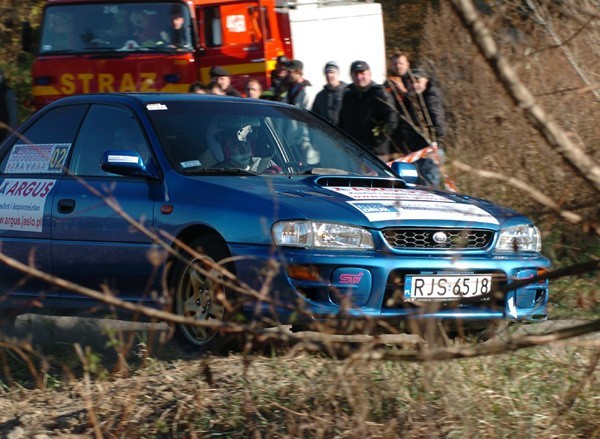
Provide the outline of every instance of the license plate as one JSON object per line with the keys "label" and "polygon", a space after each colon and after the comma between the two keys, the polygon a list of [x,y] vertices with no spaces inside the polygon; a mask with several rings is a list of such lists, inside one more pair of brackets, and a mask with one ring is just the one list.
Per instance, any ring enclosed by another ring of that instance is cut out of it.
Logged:
{"label": "license plate", "polygon": [[448,274],[446,275],[407,275],[405,278],[404,299],[409,301],[430,300],[457,300],[482,296],[490,293],[492,285],[492,275],[458,275]]}

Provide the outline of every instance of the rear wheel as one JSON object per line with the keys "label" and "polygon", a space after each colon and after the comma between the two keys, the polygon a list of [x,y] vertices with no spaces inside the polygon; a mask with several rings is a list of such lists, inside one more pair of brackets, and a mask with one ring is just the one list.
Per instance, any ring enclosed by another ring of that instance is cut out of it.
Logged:
{"label": "rear wheel", "polygon": [[[224,277],[220,266],[231,272],[231,267],[224,265],[214,266],[229,256],[224,243],[218,238],[214,236],[206,236],[193,241],[190,247],[198,252],[198,255],[188,255],[184,258],[176,262],[171,280],[171,286],[174,297],[174,312],[178,315],[193,319],[200,322],[219,321],[226,322],[237,313],[239,309],[231,299],[224,284]],[[208,351],[219,352],[231,347],[236,337],[231,334],[217,328],[202,326],[175,324],[175,336],[184,350],[192,350],[199,353]]]}

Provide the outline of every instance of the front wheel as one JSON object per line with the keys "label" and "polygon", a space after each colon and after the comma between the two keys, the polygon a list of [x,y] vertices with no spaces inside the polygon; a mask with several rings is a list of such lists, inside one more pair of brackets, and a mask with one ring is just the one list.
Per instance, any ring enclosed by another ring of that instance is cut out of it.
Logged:
{"label": "front wheel", "polygon": [[[187,255],[176,262],[171,279],[171,288],[174,300],[173,306],[175,314],[201,322],[215,321],[215,323],[229,321],[239,310],[228,293],[221,267],[231,271],[230,266],[218,264],[229,255],[224,243],[215,236],[206,236],[193,241],[190,246],[199,254]],[[235,337],[231,334],[217,328],[205,326],[186,325],[177,323],[175,327],[175,336],[185,350],[193,349],[197,353],[210,351],[215,352],[222,351],[231,345]]]}

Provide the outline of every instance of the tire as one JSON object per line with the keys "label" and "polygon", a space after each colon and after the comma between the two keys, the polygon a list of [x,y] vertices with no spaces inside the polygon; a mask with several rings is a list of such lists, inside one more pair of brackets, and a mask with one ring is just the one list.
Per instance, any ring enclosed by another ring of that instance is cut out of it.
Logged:
{"label": "tire", "polygon": [[14,328],[16,323],[17,315],[10,310],[6,310],[8,311],[0,312],[0,332],[1,336],[8,336],[13,334]]}
{"label": "tire", "polygon": [[[228,292],[224,284],[224,278],[217,268],[211,268],[205,264],[207,260],[218,263],[229,256],[224,243],[218,237],[209,235],[197,239],[190,244],[191,248],[197,251],[201,255],[186,255],[184,259],[176,261],[171,278],[171,289],[173,296],[173,312],[181,316],[194,318],[201,321],[218,320],[225,322],[231,321],[233,317],[239,315],[240,307],[232,299],[232,294]],[[186,352],[201,353],[209,352],[222,353],[230,348],[236,349],[239,335],[206,327],[176,324],[174,336],[180,347]],[[211,276],[194,269],[193,264],[210,270]],[[232,271],[232,267],[228,265],[222,265],[227,271]]]}

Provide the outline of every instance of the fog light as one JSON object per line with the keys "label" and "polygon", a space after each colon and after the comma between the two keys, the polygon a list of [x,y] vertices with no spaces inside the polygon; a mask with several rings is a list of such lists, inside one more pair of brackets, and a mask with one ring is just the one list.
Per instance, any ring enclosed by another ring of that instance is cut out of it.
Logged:
{"label": "fog light", "polygon": [[[537,276],[544,276],[547,274],[547,270],[544,268],[538,268],[537,271]],[[538,279],[538,284],[545,284],[547,280],[548,279],[540,279],[539,281]]]}

